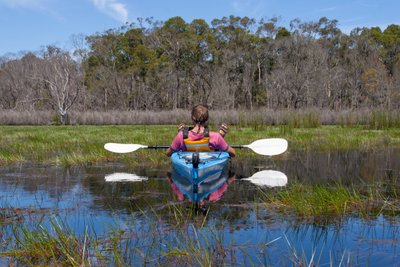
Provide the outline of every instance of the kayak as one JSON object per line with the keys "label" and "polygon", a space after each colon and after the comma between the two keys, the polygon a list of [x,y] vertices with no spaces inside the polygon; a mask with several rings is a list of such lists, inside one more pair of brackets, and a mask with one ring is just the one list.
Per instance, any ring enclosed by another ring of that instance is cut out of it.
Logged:
{"label": "kayak", "polygon": [[229,171],[228,164],[230,156],[227,152],[177,152],[172,154],[171,158],[172,164],[172,179],[181,192],[194,203],[199,203],[225,183],[229,176]]}
{"label": "kayak", "polygon": [[[171,155],[173,169],[172,174],[172,180],[179,190],[183,193],[193,202],[197,204],[208,196],[222,186],[229,177],[229,171],[228,167],[229,155],[227,152],[176,152]],[[283,153],[288,149],[288,144],[287,140],[280,138],[267,138],[257,140],[247,145],[232,145],[231,148],[249,149],[258,154],[268,156],[278,155]],[[165,149],[170,147],[164,145],[160,146],[135,144],[107,143],[103,146],[108,151],[116,153],[128,153],[136,151],[140,149]],[[263,183],[261,178],[257,176],[253,182]],[[284,179],[282,175],[277,178]]]}

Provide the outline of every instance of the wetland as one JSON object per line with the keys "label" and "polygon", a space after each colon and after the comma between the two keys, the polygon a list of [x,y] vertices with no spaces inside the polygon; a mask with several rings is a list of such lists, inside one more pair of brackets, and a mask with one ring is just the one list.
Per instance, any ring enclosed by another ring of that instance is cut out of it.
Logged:
{"label": "wetland", "polygon": [[[380,131],[359,128],[321,127],[314,129],[294,129],[289,132],[278,127],[269,127],[264,129],[238,128],[231,131],[228,142],[238,144],[246,144],[263,137],[281,137],[289,140],[289,150],[282,155],[271,157],[255,155],[248,151],[238,151],[238,156],[230,161],[230,171],[234,176],[219,200],[208,203],[206,213],[198,213],[187,200],[180,201],[174,191],[168,178],[170,167],[169,161],[161,151],[140,151],[126,155],[116,155],[103,151],[102,144],[110,141],[156,145],[164,145],[163,140],[170,140],[174,134],[172,126],[135,126],[103,127],[0,127],[3,133],[1,141],[0,194],[1,264],[21,264],[82,265],[88,266],[111,265],[183,266],[188,265],[255,265],[259,266],[294,265],[329,265],[333,266],[374,265],[395,266],[399,261],[399,185],[400,163],[399,129]],[[273,187],[254,184],[244,179],[264,170],[273,170],[284,174],[289,182],[285,186]],[[136,181],[106,181],[113,173],[143,178]]]}

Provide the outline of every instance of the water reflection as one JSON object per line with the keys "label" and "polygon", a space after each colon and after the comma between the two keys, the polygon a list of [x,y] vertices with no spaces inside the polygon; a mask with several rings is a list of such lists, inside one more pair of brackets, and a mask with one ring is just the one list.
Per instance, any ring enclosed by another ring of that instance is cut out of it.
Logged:
{"label": "water reflection", "polygon": [[[131,211],[132,207],[142,209],[159,203],[165,200],[174,198],[174,193],[171,189],[171,181],[167,176],[168,169],[153,169],[144,167],[139,169],[130,170],[122,164],[112,164],[85,166],[62,167],[24,164],[0,167],[0,183],[1,201],[9,203],[14,206],[42,205],[48,207],[58,204],[71,205],[77,199],[91,203],[93,209],[106,209]],[[399,185],[400,159],[400,150],[383,150],[370,152],[358,151],[330,152],[303,152],[289,153],[275,158],[258,157],[252,160],[246,159],[235,159],[231,161],[230,168],[223,179],[216,181],[215,185],[207,185],[208,189],[216,189],[222,186],[229,177],[229,172],[235,175],[236,181],[228,182],[230,190],[224,190],[222,201],[224,205],[234,205],[252,202],[257,195],[258,190],[256,185],[241,178],[253,178],[249,180],[268,180],[272,174],[283,185],[295,180],[306,183],[321,184],[337,180],[354,184],[369,184],[378,181],[383,184]],[[108,183],[109,179],[121,181],[117,183]],[[141,182],[129,183],[128,180],[140,180]]]}
{"label": "water reflection", "polygon": [[229,185],[234,181],[236,176],[235,173],[232,173],[228,171],[224,171],[221,176],[217,177],[217,179],[205,179],[204,181],[197,185],[196,189],[198,193],[198,203],[195,203],[193,194],[194,190],[194,185],[189,182],[189,180],[184,177],[173,172],[168,172],[167,177],[171,187],[172,191],[180,202],[184,202],[186,198],[191,203],[199,204],[201,208],[206,206],[206,202],[214,202],[219,201],[227,190]]}
{"label": "water reflection", "polygon": [[[255,262],[263,261],[266,265],[286,265],[291,264],[280,255],[294,256],[294,251],[304,251],[308,258],[316,252],[322,263],[340,264],[343,255],[356,259],[355,265],[371,261],[376,264],[393,265],[400,260],[398,253],[400,243],[398,233],[399,228],[398,217],[386,217],[382,215],[367,222],[355,216],[346,218],[338,223],[329,223],[322,226],[295,220],[291,220],[272,211],[252,204],[257,199],[259,184],[265,184],[265,180],[277,180],[280,186],[295,180],[307,183],[315,183],[322,184],[340,180],[344,183],[367,185],[376,182],[393,185],[399,187],[400,169],[400,151],[388,149],[378,151],[304,152],[288,153],[274,158],[258,157],[254,159],[232,159],[228,174],[217,187],[207,186],[214,189],[215,195],[208,194],[208,202],[212,204],[204,230],[222,229],[226,246],[234,248],[237,258],[241,253],[245,254]],[[153,169],[146,167],[132,170],[120,163],[103,165],[79,166],[64,168],[52,166],[30,165],[4,166],[0,168],[0,201],[3,209],[43,209],[47,211],[55,209],[78,234],[84,232],[89,222],[95,232],[100,235],[108,229],[110,225],[124,225],[124,229],[140,232],[137,227],[148,227],[152,219],[162,228],[174,227],[174,221],[168,221],[170,211],[166,206],[184,200],[184,193],[178,194],[173,185],[176,181],[167,175],[169,169]],[[153,210],[160,211],[156,216],[150,216]],[[120,182],[107,182],[110,178],[120,180]],[[142,216],[147,210],[151,210],[150,215]],[[256,184],[241,178],[251,178]],[[383,193],[398,194],[397,190]],[[132,180],[140,180],[140,182],[128,182]],[[272,239],[276,241],[266,246]],[[250,245],[244,249],[243,244]]]}
{"label": "water reflection", "polygon": [[258,186],[273,188],[274,187],[281,187],[286,185],[288,181],[287,176],[283,173],[279,171],[271,170],[265,170],[257,172],[250,177],[248,178],[242,178],[242,180],[249,181],[254,184]]}
{"label": "water reflection", "polygon": [[297,152],[286,155],[287,158],[277,162],[279,169],[285,173],[291,178],[295,178],[303,182],[314,183],[322,183],[339,180],[352,183],[357,182],[368,183],[376,181],[383,181],[392,179],[398,176],[400,169],[400,150],[396,149],[386,148],[388,149],[363,151],[356,150],[340,151],[310,151],[306,153],[302,152]]}
{"label": "water reflection", "polygon": [[113,173],[105,176],[105,181],[108,182],[138,182],[147,181],[148,179],[148,177],[139,176],[135,174],[131,173],[127,173],[117,172],[118,173]]}

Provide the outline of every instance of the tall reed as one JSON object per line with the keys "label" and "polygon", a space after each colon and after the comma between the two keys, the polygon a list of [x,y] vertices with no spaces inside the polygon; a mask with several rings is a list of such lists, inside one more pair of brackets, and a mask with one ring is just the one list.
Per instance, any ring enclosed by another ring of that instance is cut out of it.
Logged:
{"label": "tall reed", "polygon": [[[282,110],[274,110],[263,108],[249,110],[210,110],[210,125],[218,125],[224,122],[241,127],[252,127],[256,130],[261,129],[265,126],[286,125],[291,128],[297,128],[301,127],[310,128],[315,128],[321,125],[330,125],[353,126],[365,125],[371,128],[378,129],[385,129],[389,127],[400,127],[400,112],[397,110],[386,111],[376,110],[345,110],[337,111],[322,109]],[[153,111],[109,111],[105,112],[95,111],[71,111],[69,115],[70,124],[77,125],[162,125],[170,124],[177,125],[181,122],[191,125],[190,110],[176,109],[177,110]],[[0,125],[55,125],[59,124],[57,113],[52,111],[26,111],[0,110]]]}

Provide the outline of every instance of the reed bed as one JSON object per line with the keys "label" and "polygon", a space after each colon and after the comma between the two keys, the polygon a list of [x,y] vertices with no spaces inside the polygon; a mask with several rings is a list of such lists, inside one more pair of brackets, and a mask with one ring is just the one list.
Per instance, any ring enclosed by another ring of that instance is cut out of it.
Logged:
{"label": "reed bed", "polygon": [[[251,127],[257,130],[267,126],[281,125],[290,128],[316,128],[322,125],[339,125],[343,127],[358,126],[362,125],[371,129],[386,129],[396,127],[400,127],[400,112],[396,110],[389,111],[385,110],[344,110],[338,111],[315,109],[289,110],[274,110],[262,108],[251,110],[210,110],[210,125],[218,125],[223,122],[242,127]],[[190,111],[181,109],[161,111],[109,111],[105,112],[97,111],[88,111],[84,112],[76,111],[69,112],[69,122],[73,125],[176,125],[182,122],[191,123],[190,116]],[[57,113],[50,111],[25,111],[1,110],[0,115],[0,125],[56,125],[60,123]]]}

